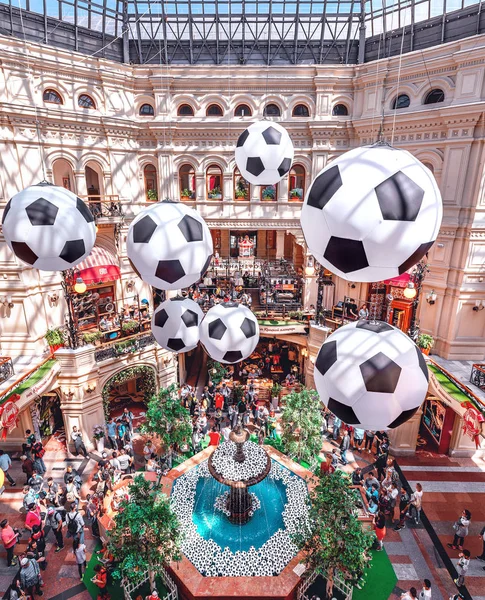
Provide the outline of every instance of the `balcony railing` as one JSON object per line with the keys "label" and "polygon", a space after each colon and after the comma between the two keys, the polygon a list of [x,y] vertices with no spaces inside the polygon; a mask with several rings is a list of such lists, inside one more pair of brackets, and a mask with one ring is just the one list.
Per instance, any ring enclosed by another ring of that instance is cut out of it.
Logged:
{"label": "balcony railing", "polygon": [[473,364],[471,373],[470,378],[470,382],[485,392],[485,364]]}
{"label": "balcony railing", "polygon": [[0,383],[2,383],[10,378],[14,373],[14,369],[11,357],[0,357]]}
{"label": "balcony railing", "polygon": [[114,358],[127,355],[132,354],[154,344],[155,342],[155,338],[151,332],[144,332],[131,336],[122,338],[116,341],[105,343],[95,352],[95,362],[101,362]]}
{"label": "balcony railing", "polygon": [[121,219],[125,216],[121,201],[118,195],[88,195],[82,197],[88,205],[94,217],[98,220],[103,218],[112,219]]}

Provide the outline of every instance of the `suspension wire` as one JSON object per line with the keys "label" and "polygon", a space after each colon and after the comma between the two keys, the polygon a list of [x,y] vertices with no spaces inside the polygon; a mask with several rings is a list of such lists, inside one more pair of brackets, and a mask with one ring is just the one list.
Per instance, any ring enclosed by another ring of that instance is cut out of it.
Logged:
{"label": "suspension wire", "polygon": [[397,107],[397,102],[399,98],[399,90],[400,84],[402,63],[403,49],[405,33],[405,13],[404,13],[401,44],[399,59],[398,75],[396,93],[396,105],[394,108],[393,122],[392,126],[391,145],[394,145],[394,140],[396,119]]}
{"label": "suspension wire", "polygon": [[[375,79],[374,90],[377,96],[378,80],[379,74],[380,58],[381,40],[383,35],[383,31],[379,37],[378,50],[376,69],[376,75]],[[374,123],[376,118],[377,108],[377,102],[375,102],[371,125],[372,135],[374,138]]]}
{"label": "suspension wire", "polygon": [[[390,58],[392,46],[392,36],[394,17],[396,13],[396,0],[393,0],[391,16],[391,22],[389,40],[389,45],[388,50],[386,71],[384,77],[382,87],[381,114],[380,125],[378,134],[377,139],[377,143],[385,143],[384,138],[385,107],[386,97],[386,85],[390,69]],[[383,11],[383,24],[385,23],[386,15],[384,6]],[[398,2],[398,11],[399,9],[399,0]],[[385,45],[385,39],[384,42]]]}

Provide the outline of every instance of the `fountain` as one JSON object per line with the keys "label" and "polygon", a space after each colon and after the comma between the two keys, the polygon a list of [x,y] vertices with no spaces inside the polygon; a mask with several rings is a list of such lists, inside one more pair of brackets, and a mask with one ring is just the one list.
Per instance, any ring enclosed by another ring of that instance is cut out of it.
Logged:
{"label": "fountain", "polygon": [[218,446],[208,460],[208,470],[214,479],[230,488],[229,493],[225,493],[219,503],[216,499],[216,508],[222,509],[232,523],[246,524],[258,506],[259,501],[254,494],[250,494],[248,488],[262,482],[268,475],[271,468],[271,460],[264,449],[253,442],[249,441],[249,432],[239,425],[229,436],[229,441]]}

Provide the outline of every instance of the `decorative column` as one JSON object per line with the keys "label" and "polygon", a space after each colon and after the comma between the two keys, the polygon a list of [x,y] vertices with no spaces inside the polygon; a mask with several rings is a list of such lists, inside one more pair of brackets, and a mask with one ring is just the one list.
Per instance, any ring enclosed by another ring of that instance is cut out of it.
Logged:
{"label": "decorative column", "polygon": [[306,275],[303,281],[303,310],[309,311],[311,305],[316,307],[318,295],[318,278],[316,275],[310,276]]}
{"label": "decorative column", "polygon": [[75,185],[75,189],[72,191],[79,196],[87,196],[87,188],[85,175],[85,171],[74,171]]}
{"label": "decorative column", "polygon": [[277,230],[276,235],[276,259],[283,258],[284,258],[285,250],[285,231],[279,230]]}
{"label": "decorative column", "polygon": [[196,181],[196,200],[199,202],[203,202],[206,200],[205,177],[205,171],[198,171],[195,173]]}
{"label": "decorative column", "polygon": [[227,171],[223,173],[223,188],[222,186],[223,200],[225,202],[234,200],[233,180],[232,173],[233,172]]}
{"label": "decorative column", "polygon": [[278,183],[278,196],[277,200],[280,202],[288,202],[288,194],[289,190],[288,189],[289,178],[290,177],[286,176]]}
{"label": "decorative column", "polygon": [[421,421],[422,410],[420,408],[412,418],[402,425],[394,429],[388,431],[388,434],[390,442],[390,453],[395,456],[407,456],[415,454],[418,434]]}

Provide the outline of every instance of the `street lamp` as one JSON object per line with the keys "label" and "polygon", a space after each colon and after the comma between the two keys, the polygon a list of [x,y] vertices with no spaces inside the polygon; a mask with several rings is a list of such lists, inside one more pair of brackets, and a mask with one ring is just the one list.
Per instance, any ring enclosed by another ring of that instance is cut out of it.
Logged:
{"label": "street lamp", "polygon": [[61,272],[61,285],[67,305],[66,326],[68,348],[75,349],[79,347],[79,338],[73,315],[73,292],[81,294],[88,288],[80,276],[76,277],[76,273],[74,269],[69,269]]}
{"label": "street lamp", "polygon": [[83,280],[80,276],[78,276],[75,283],[74,287],[74,291],[79,294],[82,294],[87,291],[87,287]]}
{"label": "street lamp", "polygon": [[417,293],[417,291],[413,282],[409,282],[403,292],[404,297],[408,299],[412,299],[416,297]]}

